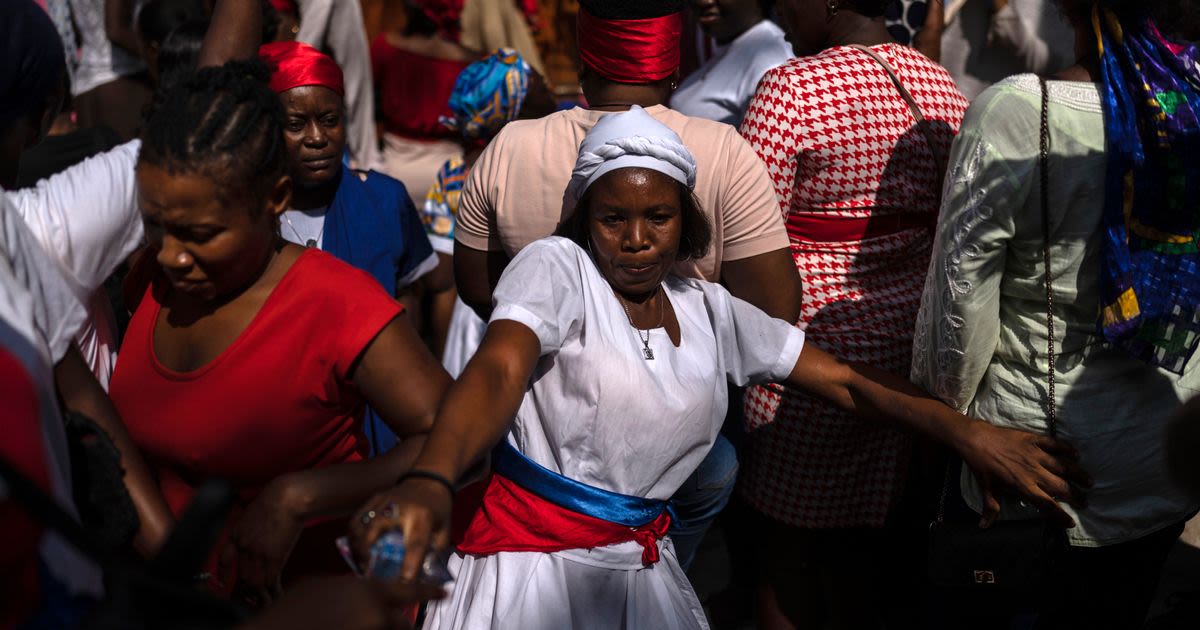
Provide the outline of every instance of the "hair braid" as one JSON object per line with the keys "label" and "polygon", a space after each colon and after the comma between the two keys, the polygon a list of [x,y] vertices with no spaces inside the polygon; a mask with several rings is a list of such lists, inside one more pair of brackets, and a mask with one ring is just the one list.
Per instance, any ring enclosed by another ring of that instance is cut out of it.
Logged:
{"label": "hair braid", "polygon": [[279,99],[268,87],[269,70],[260,60],[231,62],[219,67],[204,68],[181,80],[161,94],[143,129],[140,161],[163,167],[171,171],[203,174],[223,183],[226,190],[231,186],[240,187],[236,192],[258,192],[276,181],[284,172],[285,150],[282,136],[283,114]]}

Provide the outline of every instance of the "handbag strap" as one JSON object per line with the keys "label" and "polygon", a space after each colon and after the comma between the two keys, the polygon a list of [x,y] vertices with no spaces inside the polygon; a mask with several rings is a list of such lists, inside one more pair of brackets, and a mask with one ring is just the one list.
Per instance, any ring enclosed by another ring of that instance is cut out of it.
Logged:
{"label": "handbag strap", "polygon": [[[1053,313],[1053,291],[1051,277],[1049,202],[1049,175],[1048,170],[1050,138],[1048,120],[1049,99],[1048,88],[1045,78],[1038,76],[1041,89],[1039,160],[1040,189],[1039,191],[1043,238],[1044,281],[1046,298],[1047,344],[1047,380],[1048,384],[1047,417],[1047,434],[1051,437],[1057,437],[1057,424],[1055,382],[1055,331]],[[952,465],[948,464],[938,507],[936,522],[940,523],[944,521],[945,505],[951,481]]]}
{"label": "handbag strap", "polygon": [[1047,379],[1048,383],[1047,418],[1047,432],[1050,437],[1057,437],[1057,424],[1055,380],[1055,331],[1053,311],[1053,291],[1051,277],[1049,200],[1049,175],[1048,170],[1050,137],[1048,121],[1049,98],[1047,80],[1039,75],[1041,92],[1040,140],[1039,162],[1040,180],[1040,200],[1043,236],[1043,253],[1047,332]]}
{"label": "handbag strap", "polygon": [[891,80],[902,98],[908,106],[918,127],[922,132],[933,156],[940,176],[945,174],[948,164],[948,156],[941,149],[941,145],[937,142],[937,138],[930,126],[926,124],[926,119],[915,99],[903,84],[892,66],[877,53],[870,48],[860,44],[851,44],[848,46],[866,54],[876,61],[882,68]]}

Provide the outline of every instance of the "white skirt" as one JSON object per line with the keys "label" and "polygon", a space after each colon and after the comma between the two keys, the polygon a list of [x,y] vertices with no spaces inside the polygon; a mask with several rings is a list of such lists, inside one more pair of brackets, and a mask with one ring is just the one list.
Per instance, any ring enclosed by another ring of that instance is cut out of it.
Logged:
{"label": "white skirt", "polygon": [[455,580],[446,599],[430,604],[424,628],[428,630],[506,630],[514,628],[533,630],[593,629],[602,630],[707,630],[709,626],[700,603],[680,565],[668,538],[660,542],[660,561],[647,568],[641,563],[642,547],[634,541],[590,550],[574,550],[552,553],[526,552],[503,552],[484,557],[453,555],[448,566]]}

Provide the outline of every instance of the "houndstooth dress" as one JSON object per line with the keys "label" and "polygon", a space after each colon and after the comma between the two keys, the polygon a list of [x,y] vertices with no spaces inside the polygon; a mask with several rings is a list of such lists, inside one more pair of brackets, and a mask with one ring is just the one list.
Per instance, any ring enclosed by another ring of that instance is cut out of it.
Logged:
{"label": "houndstooth dress", "polygon": [[[792,251],[805,288],[800,326],[811,343],[843,358],[908,375],[914,326],[931,250],[932,226],[938,210],[941,177],[925,134],[915,126],[913,115],[884,70],[863,51],[836,46],[814,56],[794,59],[765,75],[740,130],[769,168],[788,228]],[[825,402],[776,384],[749,388],[744,402],[749,444],[739,483],[739,493],[758,511],[788,525],[807,528],[881,527],[903,483],[909,437],[888,426],[860,419]],[[872,48],[893,67],[931,125],[945,156],[968,104],[945,69],[911,49],[894,43]]]}

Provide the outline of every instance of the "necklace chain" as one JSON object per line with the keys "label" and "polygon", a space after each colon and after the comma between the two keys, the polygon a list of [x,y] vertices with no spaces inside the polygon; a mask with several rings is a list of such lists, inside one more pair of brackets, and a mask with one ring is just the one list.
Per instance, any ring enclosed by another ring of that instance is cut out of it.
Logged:
{"label": "necklace chain", "polygon": [[[628,321],[635,330],[636,335],[643,346],[643,355],[646,360],[653,360],[654,356],[653,352],[649,346],[649,342],[651,335],[651,329],[645,329],[646,335],[644,339],[642,336],[642,329],[636,326],[633,321],[627,302],[624,298],[617,294],[618,299],[622,306],[627,316]],[[662,296],[660,294],[659,305],[659,317],[657,325],[652,328],[658,328],[662,326],[665,315],[665,309]],[[658,290],[661,292],[661,285]]]}
{"label": "necklace chain", "polygon": [[305,239],[294,226],[289,216],[284,212],[284,218],[292,232],[296,235],[297,239],[303,243],[307,247],[314,248],[318,246],[322,238],[325,227],[324,223],[315,239]]}

